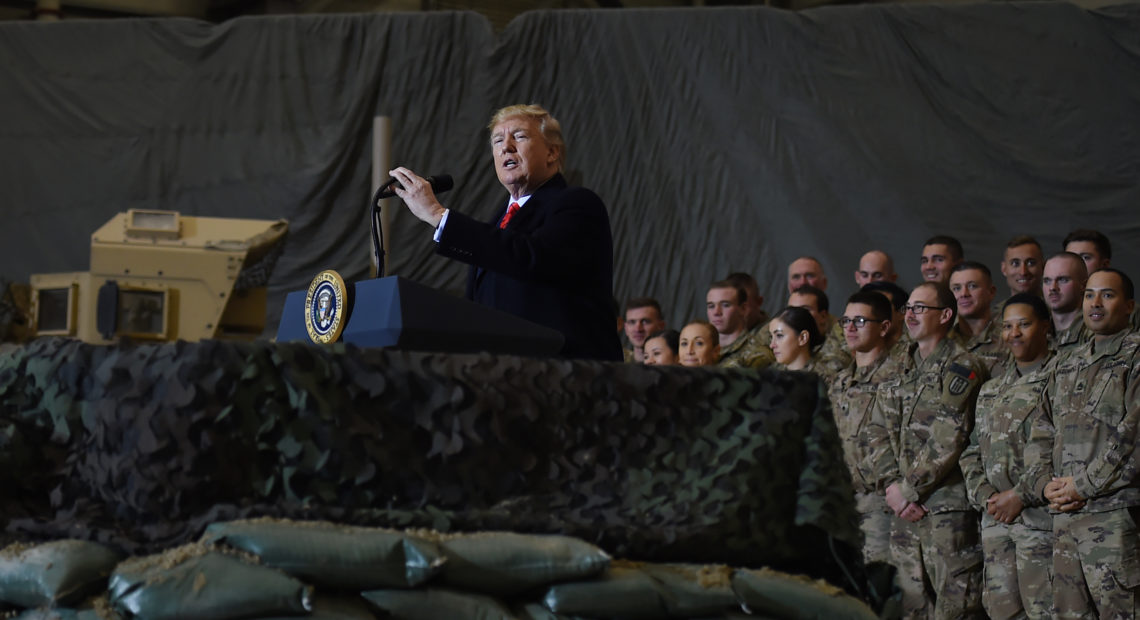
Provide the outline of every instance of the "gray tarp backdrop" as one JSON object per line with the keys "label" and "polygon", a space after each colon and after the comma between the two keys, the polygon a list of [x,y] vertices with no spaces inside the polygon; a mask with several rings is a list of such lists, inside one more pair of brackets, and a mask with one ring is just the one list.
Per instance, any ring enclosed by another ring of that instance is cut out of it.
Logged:
{"label": "gray tarp backdrop", "polygon": [[[671,323],[702,315],[706,284],[734,270],[751,271],[760,279],[770,312],[786,300],[784,267],[799,254],[818,255],[828,271],[834,308],[855,288],[850,275],[861,252],[878,246],[896,256],[904,285],[916,283],[921,242],[937,232],[958,236],[970,257],[991,265],[1002,297],[1008,292],[997,270],[1005,241],[1014,234],[1035,234],[1051,252],[1071,227],[1099,227],[1115,242],[1114,265],[1140,275],[1140,3],[1089,12],[1066,3],[995,3],[991,4],[835,7],[796,13],[760,8],[527,12],[497,36],[485,19],[471,12],[239,18],[219,25],[189,20],[131,20],[1,24],[0,33],[0,277],[25,281],[30,273],[87,270],[90,234],[115,213],[130,208],[174,209],[194,215],[289,219],[288,245],[271,281],[269,332],[274,331],[285,292],[306,287],[316,271],[335,267],[349,280],[367,277],[369,261],[368,212],[373,116],[393,117],[393,160],[424,174],[454,174],[457,188],[441,198],[446,206],[487,219],[507,195],[494,178],[484,126],[493,110],[510,103],[542,102],[564,123],[571,180],[593,188],[609,206],[615,240],[615,294],[620,298],[649,293],[661,299]],[[401,207],[392,223],[389,272],[450,291],[461,291],[466,266],[433,255],[430,229]]]}

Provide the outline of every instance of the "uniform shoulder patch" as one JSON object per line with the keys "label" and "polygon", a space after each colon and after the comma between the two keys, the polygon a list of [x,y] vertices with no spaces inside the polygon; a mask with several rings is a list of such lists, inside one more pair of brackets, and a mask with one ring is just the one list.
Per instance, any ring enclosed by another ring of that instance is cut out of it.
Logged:
{"label": "uniform shoulder patch", "polygon": [[951,396],[960,396],[966,393],[979,378],[977,373],[973,370],[961,364],[954,362],[948,368],[948,381],[946,389]]}

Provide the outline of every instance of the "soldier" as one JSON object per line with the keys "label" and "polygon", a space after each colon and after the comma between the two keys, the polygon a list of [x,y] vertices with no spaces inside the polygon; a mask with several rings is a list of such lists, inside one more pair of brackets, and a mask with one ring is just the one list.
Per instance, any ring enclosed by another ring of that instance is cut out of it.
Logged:
{"label": "soldier", "polygon": [[1001,374],[1008,361],[1008,352],[1001,340],[1001,324],[993,315],[991,304],[996,292],[989,270],[985,265],[974,261],[964,261],[953,268],[950,278],[950,288],[956,299],[958,317],[951,334],[963,347],[981,360],[991,375]]}
{"label": "soldier", "polygon": [[868,467],[884,490],[884,499],[892,511],[891,546],[892,561],[899,569],[898,580],[903,596],[903,615],[909,618],[961,618],[982,616],[980,593],[982,570],[978,514],[970,507],[958,459],[968,440],[973,421],[975,398],[986,373],[983,364],[948,336],[955,314],[955,297],[944,284],[927,281],[913,289],[906,307],[906,326],[913,340],[901,361],[904,367],[895,379],[883,383],[874,403],[868,433],[870,451]]}
{"label": "soldier", "polygon": [[626,305],[624,317],[624,331],[630,344],[624,351],[624,361],[629,362],[635,362],[640,363],[644,361],[644,346],[649,333],[665,330],[665,323],[659,303],[654,298],[642,297],[631,299]]}
{"label": "soldier", "polygon": [[1140,414],[1140,335],[1130,329],[1129,316],[1134,307],[1132,282],[1125,274],[1110,267],[1091,273],[1086,284],[1083,303],[1083,319],[1094,338],[1078,346],[1056,364],[1050,394],[1056,432],[1053,454],[1056,476],[1046,485],[1045,496],[1054,514],[1053,596],[1057,618],[1123,618],[1135,618],[1138,610],[1137,590],[1140,586],[1140,539],[1136,520],[1140,513],[1140,456],[1135,448]]}
{"label": "soldier", "polygon": [[755,330],[767,323],[769,317],[762,307],[764,298],[760,293],[757,281],[749,274],[741,272],[733,272],[724,279],[739,288],[744,288],[747,298],[745,303],[747,308],[746,317],[746,330]]}
{"label": "soldier", "polygon": [[937,235],[927,240],[924,245],[920,261],[921,274],[924,281],[947,283],[952,269],[963,260],[963,250],[959,241],[952,237],[944,235]]}
{"label": "soldier", "polygon": [[[1111,266],[1112,247],[1108,238],[1099,231],[1087,229],[1078,229],[1069,233],[1063,241],[1063,249],[1079,255],[1086,264],[1086,271],[1090,274],[1097,270]],[[1130,319],[1133,328],[1140,328],[1140,312],[1134,310]]]}
{"label": "soldier", "polygon": [[788,300],[788,306],[805,308],[811,313],[824,339],[824,343],[813,351],[813,360],[816,368],[826,368],[829,375],[833,375],[850,363],[851,357],[845,349],[845,341],[842,330],[833,316],[829,314],[829,304],[828,297],[822,290],[809,285],[804,285],[793,291]]}
{"label": "soldier", "polygon": [[890,302],[893,311],[891,315],[890,330],[887,337],[889,350],[894,354],[895,351],[905,349],[909,345],[910,339],[905,329],[904,311],[909,295],[902,287],[893,282],[878,281],[867,284],[860,290],[870,292],[877,292],[887,297]]}
{"label": "soldier", "polygon": [[891,562],[889,551],[891,512],[878,488],[874,472],[863,467],[867,460],[868,439],[865,434],[876,393],[882,381],[898,377],[900,370],[898,363],[890,358],[888,336],[892,327],[892,307],[885,294],[862,290],[849,297],[843,316],[838,321],[844,331],[846,342],[854,358],[852,363],[837,374],[830,386],[829,395],[843,447],[845,460],[855,488],[856,506],[861,516],[861,526],[864,536],[863,556],[866,563],[878,562],[887,564]]}
{"label": "soldier", "polygon": [[1059,353],[1067,353],[1070,348],[1086,342],[1091,335],[1085,326],[1082,314],[1082,300],[1087,277],[1086,265],[1079,255],[1069,252],[1059,252],[1046,260],[1043,278],[1043,291],[1052,315],[1053,332],[1050,336],[1050,348]]}
{"label": "soldier", "polygon": [[788,287],[789,293],[793,292],[798,288],[805,285],[813,286],[821,290],[827,290],[827,279],[821,263],[816,258],[809,256],[803,256],[792,261],[788,268]]}
{"label": "soldier", "polygon": [[1062,244],[1062,250],[1079,255],[1086,265],[1087,272],[1091,274],[1095,271],[1110,266],[1112,254],[1111,244],[1108,238],[1098,231],[1089,229],[1078,229],[1070,232],[1065,238]]}
{"label": "soldier", "polygon": [[720,349],[719,367],[738,367],[761,368],[768,366],[774,361],[774,356],[768,347],[757,343],[754,338],[746,336],[747,309],[744,305],[747,299],[746,291],[726,280],[722,280],[711,284],[706,297],[706,304],[708,320],[715,328],[718,333],[718,342]]}
{"label": "soldier", "polygon": [[981,531],[985,586],[982,597],[984,609],[992,618],[1048,618],[1052,599],[1052,518],[1046,507],[1043,492],[1053,470],[1052,453],[1054,432],[1046,389],[1051,370],[1046,364],[1051,355],[1048,344],[1051,319],[1047,306],[1039,296],[1018,292],[1004,304],[1002,334],[1015,360],[1002,375],[984,383],[978,398],[975,421],[970,441],[959,460],[972,504],[982,512]]}
{"label": "soldier", "polygon": [[1001,272],[1006,279],[1011,295],[1019,293],[1028,293],[1040,296],[1042,272],[1044,264],[1043,255],[1040,244],[1032,236],[1022,235],[1015,237],[1008,242],[1001,265]]}
{"label": "soldier", "polygon": [[682,328],[679,334],[678,347],[681,365],[690,367],[711,366],[716,364],[721,355],[721,349],[717,330],[712,324],[702,320],[692,320]]}
{"label": "soldier", "polygon": [[871,250],[862,256],[854,276],[857,286],[862,287],[871,282],[882,281],[895,282],[898,276],[895,271],[892,258],[886,253],[880,250]]}
{"label": "soldier", "polygon": [[814,318],[809,311],[802,307],[788,306],[779,312],[768,324],[771,337],[771,349],[776,359],[776,363],[773,367],[782,370],[800,370],[814,372],[828,383],[834,374],[830,369],[820,365],[812,352],[823,344],[823,337]]}

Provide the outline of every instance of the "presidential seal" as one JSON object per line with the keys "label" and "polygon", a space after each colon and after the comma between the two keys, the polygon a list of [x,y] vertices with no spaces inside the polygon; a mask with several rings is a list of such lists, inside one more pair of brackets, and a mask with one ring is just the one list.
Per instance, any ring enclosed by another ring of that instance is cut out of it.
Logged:
{"label": "presidential seal", "polygon": [[308,335],[314,343],[325,344],[337,341],[348,319],[349,308],[347,287],[342,277],[334,270],[324,270],[312,280],[306,295],[306,312],[305,319]]}

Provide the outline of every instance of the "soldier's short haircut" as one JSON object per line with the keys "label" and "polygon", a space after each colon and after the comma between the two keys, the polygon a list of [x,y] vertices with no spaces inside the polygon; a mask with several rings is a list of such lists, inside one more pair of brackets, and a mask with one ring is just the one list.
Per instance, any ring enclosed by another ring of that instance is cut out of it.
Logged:
{"label": "soldier's short haircut", "polygon": [[1122,285],[1122,289],[1121,293],[1125,298],[1127,300],[1134,300],[1134,286],[1132,280],[1123,272],[1117,269],[1110,267],[1104,267],[1093,272],[1092,274],[1104,272],[1116,274],[1121,279]]}
{"label": "soldier's short haircut", "polygon": [[976,261],[963,261],[954,267],[951,271],[952,274],[968,270],[978,270],[983,272],[987,278],[992,282],[992,274],[990,269],[983,263]]}
{"label": "soldier's short haircut", "polygon": [[829,301],[825,292],[816,287],[804,284],[793,290],[792,294],[810,295],[816,298],[817,304],[817,310],[823,312],[829,312]]}
{"label": "soldier's short haircut", "polygon": [[1051,326],[1052,320],[1050,310],[1042,298],[1030,293],[1017,293],[1004,302],[1002,308],[1002,317],[1007,308],[1012,305],[1022,304],[1030,306],[1035,316],[1038,320],[1047,321]]}
{"label": "soldier's short haircut", "polygon": [[1047,263],[1052,260],[1061,258],[1068,259],[1075,267],[1078,271],[1079,277],[1082,281],[1087,281],[1088,272],[1087,267],[1084,261],[1079,255],[1072,252],[1064,251],[1060,251],[1048,256],[1045,262]]}
{"label": "soldier's short haircut", "polygon": [[946,235],[935,235],[926,241],[923,245],[924,248],[931,245],[946,245],[951,255],[954,260],[961,260],[964,255],[963,249],[961,244],[956,238]]}
{"label": "soldier's short haircut", "polygon": [[799,332],[807,331],[809,335],[809,348],[813,349],[824,343],[824,335],[820,333],[819,328],[814,318],[807,309],[797,306],[787,306],[780,311],[772,320],[779,320],[787,325],[798,334]]}
{"label": "soldier's short haircut", "polygon": [[652,339],[660,337],[663,338],[668,348],[671,350],[674,355],[677,355],[679,351],[679,331],[672,329],[667,329],[665,330],[658,330],[652,333],[646,338],[646,342]]}
{"label": "soldier's short haircut", "polygon": [[895,282],[885,281],[876,281],[864,285],[860,290],[879,294],[884,293],[888,293],[890,297],[890,302],[896,311],[901,311],[907,302],[908,296],[908,292]]}
{"label": "soldier's short haircut", "polygon": [[740,304],[744,304],[748,298],[747,291],[741,286],[729,280],[725,279],[716,281],[709,285],[709,289],[732,289],[737,291],[738,296],[737,303]]}
{"label": "soldier's short haircut", "polygon": [[664,318],[659,302],[656,299],[648,297],[637,297],[629,299],[625,306],[625,313],[627,316],[630,310],[648,307],[655,308],[660,318]]}
{"label": "soldier's short haircut", "polygon": [[1071,243],[1081,241],[1093,243],[1101,257],[1107,259],[1111,259],[1112,253],[1111,244],[1108,238],[1102,233],[1098,231],[1090,229],[1076,229],[1069,233],[1064,239],[1062,245],[1063,250]]}
{"label": "soldier's short haircut", "polygon": [[1006,248],[1013,248],[1025,245],[1033,245],[1037,247],[1040,252],[1041,250],[1041,245],[1035,238],[1029,235],[1019,235],[1014,237],[1007,242]]}
{"label": "soldier's short haircut", "polygon": [[957,302],[955,297],[947,285],[940,282],[926,281],[916,286],[914,290],[924,287],[929,287],[935,290],[939,305],[945,308],[951,309],[952,315],[950,323],[952,324],[957,315]]}
{"label": "soldier's short haircut", "polygon": [[868,318],[879,320],[890,320],[892,317],[892,306],[890,300],[880,292],[870,291],[864,288],[851,295],[847,300],[846,304],[861,304],[870,306],[872,316]]}
{"label": "soldier's short haircut", "polygon": [[747,289],[752,288],[758,288],[758,283],[752,275],[744,272],[733,272],[724,278],[724,281],[733,283],[733,285]]}

